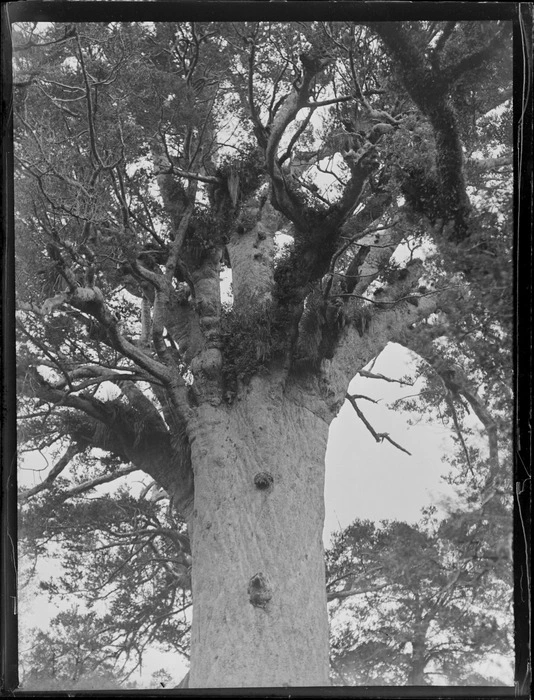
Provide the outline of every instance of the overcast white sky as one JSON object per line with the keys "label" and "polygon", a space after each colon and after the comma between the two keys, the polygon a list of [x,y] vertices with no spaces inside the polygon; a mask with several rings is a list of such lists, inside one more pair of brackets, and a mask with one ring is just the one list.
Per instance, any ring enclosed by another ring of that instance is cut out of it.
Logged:
{"label": "overcast white sky", "polygon": [[[430,423],[423,420],[412,426],[408,422],[408,414],[389,409],[388,404],[404,396],[412,395],[418,391],[418,386],[411,387],[357,376],[350,384],[349,393],[366,395],[380,402],[376,404],[364,400],[358,401],[358,406],[378,433],[386,432],[412,455],[407,455],[386,441],[378,443],[360,420],[350,403],[346,402],[331,425],[326,460],[325,500],[326,510],[324,536],[325,546],[329,542],[332,532],[346,527],[356,518],[373,520],[394,519],[415,522],[421,518],[421,508],[438,502],[443,495],[452,495],[452,491],[441,479],[449,471],[449,465],[442,460],[453,448],[450,429],[438,422]],[[399,345],[389,344],[374,364],[373,371],[399,379],[407,373],[409,366],[409,353]]]}

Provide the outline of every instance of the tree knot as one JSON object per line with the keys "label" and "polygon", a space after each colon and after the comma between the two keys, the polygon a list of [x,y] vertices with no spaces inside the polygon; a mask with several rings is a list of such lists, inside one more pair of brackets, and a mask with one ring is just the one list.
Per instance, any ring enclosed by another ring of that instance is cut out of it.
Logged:
{"label": "tree knot", "polygon": [[271,488],[274,482],[274,477],[268,472],[260,472],[255,475],[254,479],[254,483],[257,489],[262,490],[267,490]]}
{"label": "tree knot", "polygon": [[263,573],[259,572],[250,579],[247,591],[249,596],[249,600],[252,605],[256,607],[265,608],[271,599],[272,597],[272,590],[267,579]]}

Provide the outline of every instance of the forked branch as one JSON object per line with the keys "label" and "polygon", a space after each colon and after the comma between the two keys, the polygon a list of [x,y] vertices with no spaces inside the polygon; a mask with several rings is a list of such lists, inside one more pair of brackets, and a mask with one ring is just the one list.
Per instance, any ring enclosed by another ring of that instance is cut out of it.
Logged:
{"label": "forked branch", "polygon": [[356,401],[356,397],[347,393],[346,397],[353,407],[356,413],[368,430],[378,443],[383,442],[385,439],[398,449],[411,456],[411,453],[392,439],[388,433],[377,433],[359,408]]}

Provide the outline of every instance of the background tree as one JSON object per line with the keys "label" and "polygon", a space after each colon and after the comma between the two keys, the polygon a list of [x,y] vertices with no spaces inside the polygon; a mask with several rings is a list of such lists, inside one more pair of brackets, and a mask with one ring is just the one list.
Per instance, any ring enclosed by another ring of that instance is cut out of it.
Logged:
{"label": "background tree", "polygon": [[[188,658],[190,618],[186,615],[191,606],[190,589],[191,558],[188,539],[174,519],[168,500],[162,505],[161,495],[147,488],[136,498],[124,490],[87,499],[80,493],[66,501],[67,495],[58,491],[53,498],[36,500],[31,509],[21,520],[21,542],[25,546],[26,560],[38,564],[40,557],[53,556],[53,573],[39,581],[39,588],[53,600],[62,601],[75,599],[80,609],[79,619],[84,609],[89,619],[107,631],[109,635],[94,634],[93,647],[105,649],[109,645],[108,636],[112,637],[116,654],[112,657],[118,676],[130,675],[143,664],[145,649],[158,646],[172,650]],[[36,565],[26,567],[25,579],[29,585],[34,582]],[[70,619],[60,615],[58,621],[62,629],[73,626]],[[75,636],[75,629],[69,632],[70,638]]]}
{"label": "background tree", "polygon": [[357,521],[338,536],[328,554],[328,598],[332,601],[333,633],[331,651],[334,682],[349,685],[389,684],[398,685],[462,685],[477,684],[498,685],[503,683],[479,672],[474,682],[476,662],[491,663],[491,654],[510,654],[513,645],[511,600],[512,586],[509,558],[504,553],[498,561],[506,572],[504,581],[495,574],[493,565],[472,558],[466,545],[451,537],[451,520],[446,520],[431,532],[425,527],[398,522],[384,522],[379,526],[366,522]]}
{"label": "background tree", "polygon": [[[457,366],[455,373],[429,371],[428,361],[415,362],[415,382],[411,372],[401,379],[388,378],[409,386],[407,396],[393,403],[393,408],[412,411],[412,421],[444,422],[449,425],[456,449],[444,457],[451,470],[443,477],[455,495],[423,510],[423,518],[418,524],[384,521],[380,524],[358,521],[336,536],[327,555],[327,586],[333,625],[331,650],[334,681],[349,684],[391,684],[502,685],[495,659],[511,658],[513,649],[512,572],[512,518],[510,498],[511,473],[498,468],[498,453],[505,464],[511,462],[511,439],[509,422],[498,406],[508,409],[502,389],[495,387],[492,414],[482,412],[480,400],[467,392],[463,402],[461,372]],[[454,352],[454,343],[449,341],[442,350]],[[362,371],[363,376],[379,378],[374,372]],[[454,400],[450,394],[454,376],[456,380]],[[440,367],[449,366],[442,352]],[[372,400],[369,396],[358,395],[358,399]]]}
{"label": "background tree", "polygon": [[[21,438],[29,449],[48,448],[58,458],[39,490],[53,492],[76,457],[106,453],[92,479],[93,486],[141,469],[169,494],[176,542],[187,522],[192,562],[191,686],[324,685],[328,682],[328,626],[322,543],[324,459],[329,424],[343,402],[350,379],[394,340],[415,350],[449,388],[452,407],[463,395],[483,422],[491,412],[476,391],[481,379],[510,385],[509,360],[511,238],[507,210],[509,178],[498,173],[509,165],[511,143],[486,115],[494,108],[510,111],[510,24],[505,22],[449,23],[237,23],[141,24],[20,25],[15,32],[17,277]],[[482,336],[492,361],[475,374],[476,340]],[[443,344],[454,348],[455,370],[436,362]],[[232,301],[221,303],[221,272],[232,278]],[[498,439],[484,423],[492,443],[493,469],[498,470]],[[170,546],[171,535],[148,535],[157,548]],[[112,521],[110,537],[120,538],[120,522]],[[279,232],[287,233],[290,243],[281,251]],[[152,556],[145,544],[137,557]],[[487,271],[498,284],[487,285]]]}
{"label": "background tree", "polygon": [[122,652],[121,644],[117,646],[112,632],[111,617],[99,620],[92,614],[81,614],[75,609],[62,611],[52,620],[49,631],[37,630],[29,654],[31,661],[28,665],[30,670],[22,679],[23,687],[44,690],[62,690],[66,687],[77,689],[91,689],[132,687],[130,683],[118,674],[115,661]]}

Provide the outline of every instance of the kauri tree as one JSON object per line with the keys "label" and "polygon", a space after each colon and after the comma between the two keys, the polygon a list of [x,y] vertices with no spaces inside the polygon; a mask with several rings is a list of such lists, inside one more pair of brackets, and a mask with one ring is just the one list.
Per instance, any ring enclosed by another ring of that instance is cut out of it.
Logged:
{"label": "kauri tree", "polygon": [[[491,465],[478,479],[480,489],[500,478],[499,446],[492,410],[502,414],[510,401],[511,259],[511,24],[505,21],[356,24],[352,22],[206,22],[19,25],[14,28],[18,377],[21,445],[58,455],[44,482],[22,495],[28,506],[45,498],[48,513],[75,519],[76,495],[141,469],[169,495],[172,512],[164,527],[143,511],[146,522],[146,566],[172,539],[176,560],[168,573],[193,593],[190,687],[328,685],[329,679],[327,596],[322,542],[324,461],[329,425],[343,403],[350,379],[394,340],[418,354],[455,409],[469,403],[488,433]],[[121,537],[121,516],[132,517],[127,508],[110,516],[112,537]],[[157,588],[162,614],[168,613],[165,589]]]}

